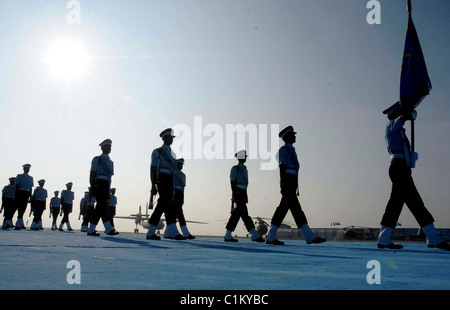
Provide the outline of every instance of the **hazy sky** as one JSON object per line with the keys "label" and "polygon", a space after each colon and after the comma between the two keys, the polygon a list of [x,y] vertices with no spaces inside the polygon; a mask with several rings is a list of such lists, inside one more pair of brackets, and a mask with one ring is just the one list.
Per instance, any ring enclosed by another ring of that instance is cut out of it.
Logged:
{"label": "hazy sky", "polygon": [[[406,0],[381,1],[381,24],[368,25],[366,18],[369,11],[366,0],[280,0],[276,1],[244,0],[122,1],[80,0],[81,10],[80,24],[68,24],[66,0],[24,1],[1,0],[0,5],[0,180],[6,186],[9,177],[21,173],[23,164],[30,163],[36,187],[39,179],[44,178],[50,196],[70,181],[74,183],[75,205],[71,219],[72,227],[79,229],[79,202],[88,186],[89,170],[92,158],[100,153],[99,143],[109,137],[113,142],[111,157],[115,164],[113,186],[117,188],[118,214],[125,215],[135,212],[148,201],[150,188],[149,169],[151,151],[162,144],[158,134],[168,126],[190,128],[192,157],[184,162],[187,181],[184,211],[187,220],[204,221],[210,225],[188,225],[193,234],[224,234],[230,208],[229,171],[236,161],[227,157],[225,151],[235,153],[240,146],[226,150],[226,127],[239,124],[258,127],[258,135],[275,152],[281,142],[269,129],[293,125],[298,133],[296,147],[300,163],[300,201],[311,227],[330,227],[330,222],[339,221],[343,226],[354,225],[378,227],[390,194],[391,183],[388,177],[389,158],[384,141],[384,130],[387,119],[381,112],[398,100],[401,61],[407,25]],[[412,175],[426,205],[435,218],[437,227],[450,227],[449,201],[450,167],[448,163],[450,125],[448,39],[450,2],[446,0],[415,0],[413,4],[413,18],[421,42],[433,88],[418,109],[416,125],[416,148],[420,158]],[[262,170],[261,163],[268,161],[257,156],[247,162],[249,173],[249,215],[271,218],[280,200],[278,169]],[[64,37],[80,42],[89,58],[86,74],[70,83],[52,76],[48,65],[44,60],[51,46]],[[223,159],[209,159],[196,146],[209,150],[211,139],[223,139]],[[399,220],[403,227],[418,227],[406,205]],[[134,222],[117,219],[115,227],[120,231],[133,231]],[[44,214],[44,225],[49,226],[48,209]],[[246,233],[241,222],[235,232]],[[201,159],[194,159],[194,152],[200,152]],[[261,150],[263,144],[258,140],[255,145]],[[294,223],[289,213],[285,221]]]}

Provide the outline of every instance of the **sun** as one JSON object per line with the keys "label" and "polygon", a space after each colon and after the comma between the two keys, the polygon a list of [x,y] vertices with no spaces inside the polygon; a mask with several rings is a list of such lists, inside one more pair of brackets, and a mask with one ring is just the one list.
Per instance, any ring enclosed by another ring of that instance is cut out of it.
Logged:
{"label": "sun", "polygon": [[89,61],[88,56],[83,46],[80,42],[70,39],[63,39],[56,42],[50,47],[45,58],[45,62],[48,64],[51,74],[57,78],[69,81],[81,78],[85,75]]}

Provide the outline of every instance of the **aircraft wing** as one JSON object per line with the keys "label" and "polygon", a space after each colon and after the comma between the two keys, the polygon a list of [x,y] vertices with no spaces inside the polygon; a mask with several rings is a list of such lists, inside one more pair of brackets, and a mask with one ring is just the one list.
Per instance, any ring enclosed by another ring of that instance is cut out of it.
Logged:
{"label": "aircraft wing", "polygon": [[186,220],[186,222],[192,223],[203,224],[209,224],[204,222],[192,221]]}
{"label": "aircraft wing", "polygon": [[[191,223],[205,224],[209,224],[209,223],[194,221],[186,220],[186,222]],[[166,221],[166,219],[165,218],[161,218],[162,221]]]}

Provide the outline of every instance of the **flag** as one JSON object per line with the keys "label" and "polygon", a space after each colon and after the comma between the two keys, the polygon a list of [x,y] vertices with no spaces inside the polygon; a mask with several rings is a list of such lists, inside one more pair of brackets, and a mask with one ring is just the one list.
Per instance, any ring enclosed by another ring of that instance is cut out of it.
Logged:
{"label": "flag", "polygon": [[427,96],[432,88],[418,36],[411,16],[411,12],[409,12],[408,21],[408,25],[402,62],[400,82],[400,100],[383,112],[389,119],[393,119],[405,113],[410,112],[417,108],[425,96]]}

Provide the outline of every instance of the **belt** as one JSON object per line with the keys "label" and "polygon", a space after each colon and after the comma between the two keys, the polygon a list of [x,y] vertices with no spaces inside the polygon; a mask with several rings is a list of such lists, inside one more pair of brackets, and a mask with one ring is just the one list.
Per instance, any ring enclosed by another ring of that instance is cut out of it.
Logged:
{"label": "belt", "polygon": [[291,174],[296,175],[298,174],[298,171],[294,169],[285,169],[285,173],[287,174]]}
{"label": "belt", "polygon": [[405,157],[403,153],[393,153],[395,154],[391,154],[390,158],[393,159],[405,159]]}
{"label": "belt", "polygon": [[160,168],[159,171],[161,173],[169,175],[172,175],[172,173],[170,169],[164,168]]}
{"label": "belt", "polygon": [[238,184],[235,186],[240,189],[246,190],[247,188],[247,186],[246,185]]}

